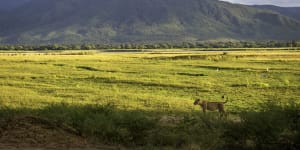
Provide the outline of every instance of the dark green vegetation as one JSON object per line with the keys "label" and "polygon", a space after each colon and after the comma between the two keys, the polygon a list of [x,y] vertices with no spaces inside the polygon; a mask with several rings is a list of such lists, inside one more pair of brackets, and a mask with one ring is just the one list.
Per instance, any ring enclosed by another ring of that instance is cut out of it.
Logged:
{"label": "dark green vegetation", "polygon": [[33,115],[46,118],[59,126],[67,125],[72,127],[77,134],[96,138],[98,142],[113,145],[121,144],[130,149],[203,149],[218,149],[222,150],[241,149],[272,149],[276,150],[289,149],[300,149],[300,122],[299,109],[300,105],[292,102],[287,105],[282,105],[273,102],[267,103],[257,107],[261,108],[260,112],[249,111],[241,112],[236,114],[237,120],[229,120],[219,119],[214,115],[206,115],[196,112],[183,112],[177,111],[169,112],[153,111],[131,110],[123,110],[117,109],[112,105],[83,105],[57,104],[48,106],[41,109],[16,109],[0,107],[0,117],[6,119],[15,116]]}
{"label": "dark green vegetation", "polygon": [[249,6],[232,4],[215,0],[108,0],[55,0],[33,0],[19,7],[8,12],[0,14],[0,41],[3,43],[28,43],[32,44],[49,43],[71,43],[75,44],[84,43],[142,43],[165,42],[192,42],[206,40],[295,40],[300,38],[300,21],[270,10],[259,9]]}
{"label": "dark green vegetation", "polygon": [[227,42],[186,42],[174,44],[175,43],[167,43],[145,44],[136,44],[132,43],[118,44],[58,44],[36,45],[28,45],[24,44],[14,45],[7,45],[9,44],[0,45],[0,50],[10,50],[14,51],[23,50],[64,50],[98,50],[107,51],[122,52],[129,51],[133,52],[150,51],[154,51],[156,50],[161,51],[162,49],[177,50],[182,49],[198,51],[205,50],[209,51],[220,50],[231,50],[234,48],[235,51],[242,50],[246,50],[245,48],[256,50],[256,48],[265,49],[271,49],[278,50],[279,48],[282,50],[300,50],[300,40],[294,40],[290,41],[280,42],[276,41],[254,42],[247,42],[243,41]]}
{"label": "dark green vegetation", "polygon": [[[300,51],[265,51],[223,52],[173,53],[169,52],[136,53],[132,54],[104,53],[77,51],[37,53],[32,52],[22,53],[15,53],[13,51],[0,54],[0,105],[0,118],[11,118],[15,116],[38,116],[52,121],[56,123],[70,126],[82,135],[95,138],[101,143],[116,144],[121,144],[131,148],[154,149],[275,149],[297,149],[300,139],[299,132],[300,122],[299,118],[300,88]],[[229,113],[229,118],[218,119],[218,112],[209,112],[206,116],[201,113],[199,106],[194,106],[193,102],[196,97],[210,101],[222,101],[221,97],[224,93],[230,101],[224,106]],[[68,55],[71,54],[80,54],[84,55]]]}

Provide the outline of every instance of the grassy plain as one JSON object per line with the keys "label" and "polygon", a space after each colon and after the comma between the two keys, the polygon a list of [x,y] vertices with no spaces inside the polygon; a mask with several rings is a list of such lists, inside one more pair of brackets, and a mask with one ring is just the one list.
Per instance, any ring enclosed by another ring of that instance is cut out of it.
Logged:
{"label": "grassy plain", "polygon": [[[261,51],[250,50],[252,51],[204,52],[158,52],[136,53],[99,53],[95,51],[83,51],[38,53],[4,52],[0,54],[0,91],[1,117],[8,117],[22,114],[42,116],[71,126],[88,136],[97,137],[101,140],[108,143],[120,143],[120,144],[176,147],[185,145],[187,149],[197,148],[216,149],[216,143],[221,142],[220,136],[223,130],[220,123],[213,126],[216,132],[210,132],[211,128],[205,121],[220,122],[225,121],[216,118],[217,112],[208,113],[211,118],[201,115],[199,106],[194,106],[193,102],[196,97],[210,101],[222,101],[221,96],[226,95],[229,101],[226,105],[226,110],[232,114],[228,117],[233,119],[235,115],[245,111],[260,112],[264,103],[273,102],[283,105],[291,103],[300,103],[300,51],[295,50],[291,51]],[[138,134],[134,134],[135,131],[142,131]],[[196,134],[206,134],[200,137]],[[197,116],[201,116],[200,120]]]}

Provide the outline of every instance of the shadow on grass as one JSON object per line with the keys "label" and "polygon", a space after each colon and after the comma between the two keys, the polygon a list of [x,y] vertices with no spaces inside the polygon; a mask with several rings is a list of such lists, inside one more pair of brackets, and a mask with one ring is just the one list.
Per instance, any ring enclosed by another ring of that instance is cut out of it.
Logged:
{"label": "shadow on grass", "polygon": [[177,73],[178,75],[189,76],[199,77],[200,76],[208,76],[204,74],[190,73]]}
{"label": "shadow on grass", "polygon": [[222,119],[218,118],[214,113],[209,113],[205,116],[200,112],[161,112],[159,111],[153,112],[138,110],[122,110],[118,109],[113,105],[74,105],[62,103],[58,104],[53,104],[41,109],[13,109],[4,107],[0,108],[0,118],[12,118],[16,116],[25,115],[36,116],[40,118],[45,118],[58,125],[66,125],[71,127],[81,135],[95,138],[102,143],[115,144],[119,144],[131,147],[156,148],[160,148],[164,147],[186,149],[295,149],[299,148],[300,138],[299,132],[300,130],[300,120],[299,105],[295,104],[290,104],[285,107],[269,103],[262,106],[262,112],[242,112],[238,114],[240,120]]}
{"label": "shadow on grass", "polygon": [[76,66],[77,69],[80,69],[90,71],[104,72],[113,73],[123,73],[134,74],[138,74],[138,72],[123,71],[108,70],[103,70],[87,66]]}
{"label": "shadow on grass", "polygon": [[273,102],[269,102],[261,105],[261,111],[257,112],[251,112],[247,111],[239,113],[240,122],[236,122],[228,121],[224,126],[224,132],[221,139],[224,139],[224,146],[228,149],[287,149],[291,150],[300,148],[300,105],[293,102],[291,102],[288,104],[284,105]]}
{"label": "shadow on grass", "polygon": [[78,78],[75,80],[84,80],[96,82],[105,83],[123,84],[134,85],[149,87],[161,87],[177,89],[191,89],[203,92],[209,92],[209,90],[203,89],[201,87],[197,86],[186,85],[176,84],[166,83],[148,82],[144,81],[130,80],[125,80],[112,78],[102,77],[89,77],[87,78]]}

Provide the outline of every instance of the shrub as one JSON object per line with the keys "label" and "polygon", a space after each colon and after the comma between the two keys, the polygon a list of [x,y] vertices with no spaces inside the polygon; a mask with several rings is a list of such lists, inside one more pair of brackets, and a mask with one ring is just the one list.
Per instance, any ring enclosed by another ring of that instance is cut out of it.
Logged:
{"label": "shrub", "polygon": [[272,102],[262,105],[262,111],[258,112],[244,112],[240,114],[241,122],[228,122],[225,127],[225,131],[222,137],[224,139],[225,143],[224,147],[228,149],[295,149],[300,148],[300,110],[299,111],[300,106],[299,104],[291,103],[285,106],[278,105]]}
{"label": "shrub", "polygon": [[147,143],[147,139],[148,135],[147,131],[154,128],[156,122],[147,118],[142,112],[130,111],[124,111],[116,109],[113,105],[109,104],[105,105],[90,105],[80,106],[65,104],[55,104],[43,109],[38,114],[62,124],[64,123],[71,126],[81,133],[85,135],[92,136],[97,138],[103,142],[111,143],[115,143],[127,145],[139,145]]}

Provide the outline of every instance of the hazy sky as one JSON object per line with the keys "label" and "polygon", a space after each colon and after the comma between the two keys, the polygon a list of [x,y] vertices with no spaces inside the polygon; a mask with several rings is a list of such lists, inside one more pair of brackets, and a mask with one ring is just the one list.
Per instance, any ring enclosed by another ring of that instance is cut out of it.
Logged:
{"label": "hazy sky", "polygon": [[253,4],[259,4],[257,5],[266,4],[270,4],[279,6],[290,7],[299,7],[300,5],[300,0],[222,0],[224,1],[228,1],[233,3],[248,4],[252,5]]}

